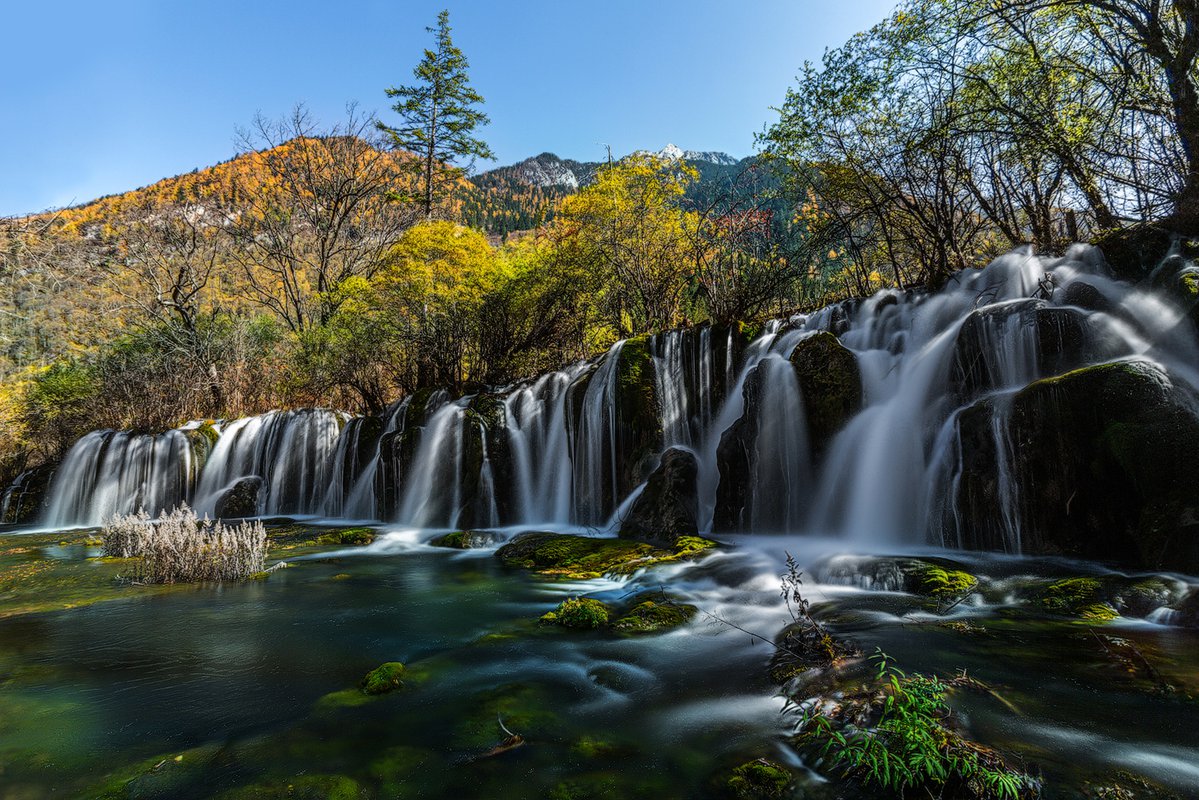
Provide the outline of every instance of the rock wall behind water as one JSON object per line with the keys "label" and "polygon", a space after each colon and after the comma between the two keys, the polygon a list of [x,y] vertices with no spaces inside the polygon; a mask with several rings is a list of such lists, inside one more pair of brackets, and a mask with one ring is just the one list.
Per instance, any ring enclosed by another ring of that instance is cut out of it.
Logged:
{"label": "rock wall behind water", "polygon": [[415,527],[572,526],[635,530],[642,537],[666,539],[685,531],[645,529],[679,526],[703,531],[808,532],[888,547],[927,542],[1011,552],[1054,552],[1199,572],[1194,539],[1199,358],[1188,275],[1199,274],[1187,260],[1170,258],[1142,287],[1115,281],[1094,249],[1077,248],[1058,260],[1015,251],[981,270],[964,271],[937,293],[888,291],[762,327],[706,325],[618,342],[604,355],[519,384],[457,398],[440,389],[417,392],[379,417],[353,419],[321,409],[281,412],[209,426],[216,439],[203,447],[185,430],[150,436],[100,431],[81,440],[62,463],[48,494],[48,524],[91,524],[142,505],[153,513],[187,501],[212,514],[224,510],[382,520]]}

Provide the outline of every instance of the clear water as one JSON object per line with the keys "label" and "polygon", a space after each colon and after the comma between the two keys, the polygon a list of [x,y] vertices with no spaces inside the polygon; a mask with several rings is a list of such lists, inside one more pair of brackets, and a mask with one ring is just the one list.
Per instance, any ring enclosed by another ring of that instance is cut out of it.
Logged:
{"label": "clear water", "polygon": [[[881,646],[907,670],[951,676],[960,668],[996,687],[1019,713],[985,696],[954,693],[955,717],[972,737],[1002,748],[1045,776],[1049,797],[1069,797],[1085,783],[1124,769],[1143,774],[1188,797],[1199,791],[1199,730],[1193,696],[1199,694],[1199,632],[1122,619],[1098,632],[1132,640],[1179,691],[1166,696],[1123,672],[1088,627],[1021,616],[1001,598],[961,605],[949,617],[987,629],[967,635],[946,627],[911,595],[863,585],[842,541],[794,537],[746,537],[699,563],[660,567],[628,580],[554,584],[502,566],[490,551],[450,551],[422,545],[433,532],[401,530],[371,545],[306,558],[260,582],[181,588],[64,611],[0,618],[0,797],[103,796],[96,787],[159,766],[122,788],[123,796],[201,798],[248,786],[284,787],[308,780],[353,780],[368,797],[714,797],[721,773],[751,757],[772,757],[795,768],[808,797],[855,796],[811,776],[785,742],[794,725],[765,674],[771,647],[706,617],[665,635],[628,639],[538,627],[534,620],[568,595],[587,594],[618,603],[632,592],[663,586],[709,614],[770,637],[788,620],[777,591],[785,551],[797,553],[807,572],[805,592],[839,635],[851,638],[867,653]],[[1072,573],[1088,567],[1046,561],[971,556],[970,567],[1003,585],[1018,575]],[[361,699],[355,685],[367,671],[388,660],[407,663],[411,680],[405,689],[347,708],[338,699]],[[527,741],[521,748],[487,756],[503,738],[496,716]],[[54,557],[82,559],[77,547],[54,548]],[[866,674],[864,664],[842,676],[849,686]]]}

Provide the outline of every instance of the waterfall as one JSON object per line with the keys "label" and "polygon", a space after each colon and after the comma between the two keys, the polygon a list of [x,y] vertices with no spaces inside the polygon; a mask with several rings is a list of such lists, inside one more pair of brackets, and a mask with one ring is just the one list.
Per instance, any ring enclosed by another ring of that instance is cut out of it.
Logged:
{"label": "waterfall", "polygon": [[582,362],[563,370],[545,375],[528,385],[518,387],[508,395],[505,404],[505,414],[509,445],[512,456],[516,519],[527,524],[569,524],[572,519],[572,466],[569,436],[567,405],[571,387],[587,373],[591,366]]}
{"label": "waterfall", "polygon": [[373,446],[372,455],[366,462],[365,466],[354,481],[350,490],[342,503],[340,512],[325,512],[330,516],[340,516],[352,519],[372,519],[380,517],[380,507],[377,486],[380,462],[384,437],[403,429],[405,423],[407,410],[411,402],[411,397],[407,397],[391,407],[385,415],[385,423]]}
{"label": "waterfall", "polygon": [[617,391],[617,376],[620,353],[625,343],[622,339],[612,346],[589,379],[583,396],[572,447],[574,514],[572,522],[585,525],[599,525],[606,521],[609,513],[616,505],[619,499],[614,497],[619,485],[617,451],[618,434],[616,413]]}
{"label": "waterfall", "polygon": [[315,514],[320,512],[330,476],[336,473],[332,463],[344,417],[334,412],[317,409],[278,411],[234,421],[224,426],[203,470],[196,494],[195,507],[199,513],[215,514],[222,495],[242,478],[261,477],[263,484],[258,500],[259,513],[264,515]]}
{"label": "waterfall", "polygon": [[[1061,258],[1042,258],[1024,249],[1002,256],[983,269],[960,272],[938,293],[891,290],[767,324],[752,340],[741,326],[704,325],[616,343],[605,354],[509,387],[455,398],[441,390],[398,402],[379,417],[353,418],[326,410],[281,411],[224,423],[206,462],[197,456],[186,429],[154,435],[99,430],[82,438],[62,461],[48,493],[46,525],[85,525],[142,507],[155,514],[184,501],[213,514],[229,489],[245,478],[261,479],[258,513],[379,519],[420,527],[539,526],[613,526],[629,507],[661,451],[675,446],[695,453],[701,530],[810,533],[881,543],[976,541],[957,503],[983,452],[995,512],[984,522],[992,547],[1018,553],[1022,548],[1020,480],[1010,420],[1016,394],[1033,381],[1092,364],[1133,357],[1153,360],[1184,384],[1199,386],[1199,349],[1190,320],[1162,294],[1114,280],[1093,248],[1075,248]],[[833,430],[820,434],[807,417],[825,398],[802,377],[798,348],[830,341],[832,333],[860,376],[862,402]],[[648,432],[645,413],[661,428]]]}
{"label": "waterfall", "polygon": [[79,440],[66,455],[50,486],[44,524],[56,527],[100,525],[114,516],[134,513],[143,508],[152,516],[191,500],[194,480],[191,445],[185,434],[175,430],[157,435],[139,434],[106,430],[89,433]]}

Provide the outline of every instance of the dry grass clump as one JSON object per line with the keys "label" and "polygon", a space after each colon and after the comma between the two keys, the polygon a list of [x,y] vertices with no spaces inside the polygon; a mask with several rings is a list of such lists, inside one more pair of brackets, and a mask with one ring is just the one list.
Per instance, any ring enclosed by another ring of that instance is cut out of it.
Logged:
{"label": "dry grass clump", "polygon": [[268,546],[265,527],[258,521],[246,522],[230,527],[208,518],[198,519],[194,511],[185,504],[154,520],[143,510],[131,515],[114,517],[102,530],[104,554],[108,556],[137,559],[131,579],[144,583],[164,583],[241,580],[263,571]]}

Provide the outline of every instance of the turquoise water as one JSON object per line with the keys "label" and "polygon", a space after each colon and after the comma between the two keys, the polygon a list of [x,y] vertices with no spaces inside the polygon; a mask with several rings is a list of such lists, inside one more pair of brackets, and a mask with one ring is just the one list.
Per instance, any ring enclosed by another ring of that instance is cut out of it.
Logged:
{"label": "turquoise water", "polygon": [[[373,546],[304,558],[260,582],[193,587],[0,620],[0,798],[71,797],[716,797],[729,769],[751,758],[768,757],[792,767],[807,797],[854,796],[812,777],[786,743],[794,724],[765,673],[771,647],[712,619],[717,617],[770,637],[788,620],[777,591],[784,550],[797,551],[810,576],[805,589],[819,614],[868,653],[881,646],[906,669],[951,676],[961,668],[996,688],[1006,702],[982,694],[954,693],[955,717],[971,736],[1011,753],[1024,767],[1044,775],[1049,796],[1074,796],[1087,784],[1129,770],[1184,796],[1199,795],[1199,705],[1199,634],[1143,621],[1119,620],[1101,629],[1027,615],[1002,590],[1019,576],[1077,570],[1078,565],[966,557],[973,569],[992,578],[993,592],[952,610],[948,621],[969,622],[973,632],[950,628],[908,594],[835,583],[827,560],[836,543],[750,536],[697,564],[665,565],[625,581],[552,583],[503,566],[488,551],[452,552],[420,544],[432,534],[411,532],[384,537]],[[635,592],[663,587],[706,612],[685,628],[656,636],[630,638],[537,626],[536,619],[566,597],[584,593],[618,604]],[[1112,657],[1104,635],[1132,642],[1175,689],[1166,693]],[[369,699],[355,689],[366,672],[389,660],[409,665],[404,689]],[[518,749],[492,752],[507,737],[499,723],[526,740]],[[844,675],[847,685],[865,675],[865,664]]]}

